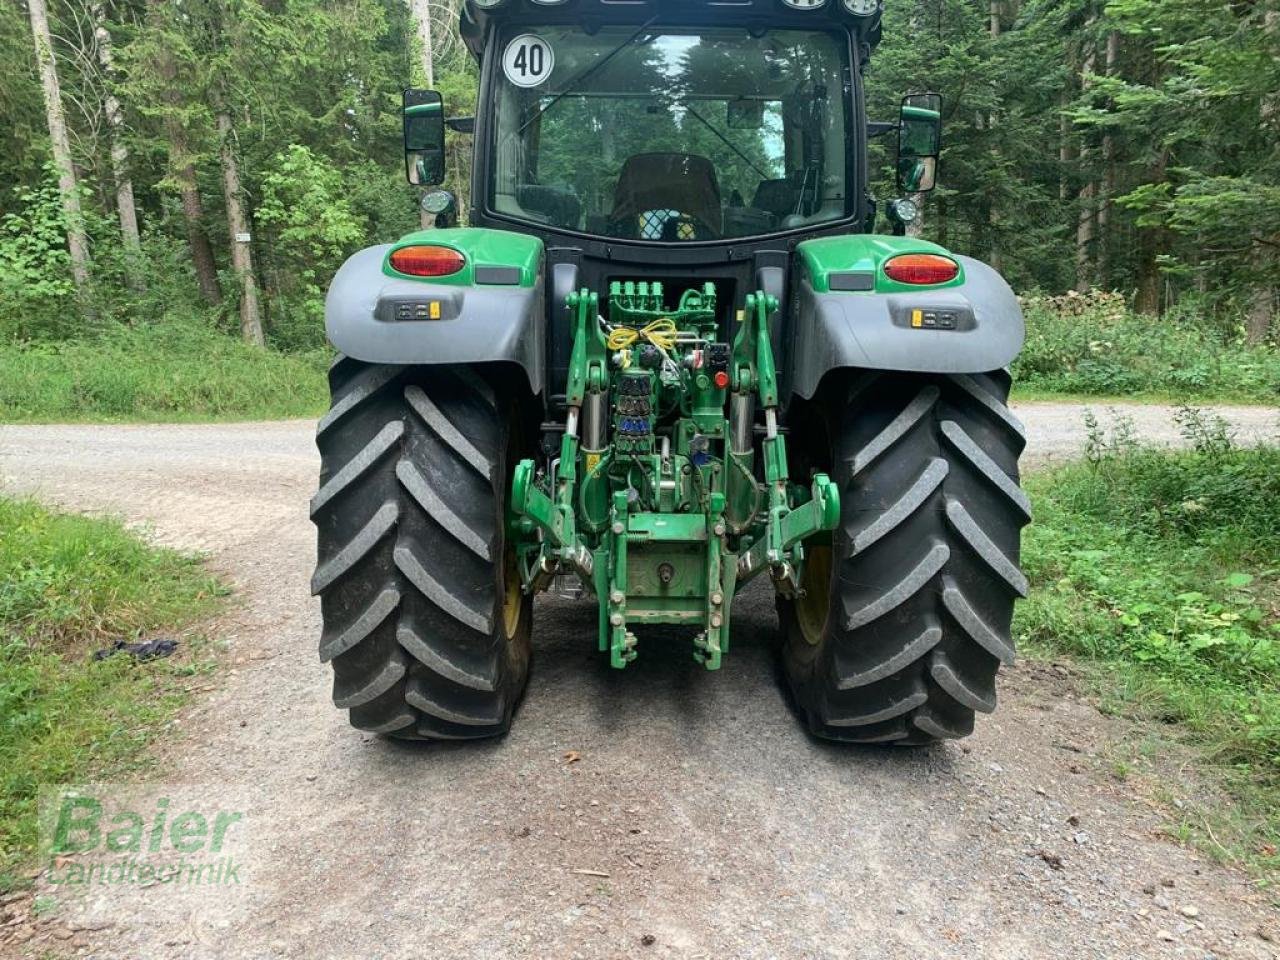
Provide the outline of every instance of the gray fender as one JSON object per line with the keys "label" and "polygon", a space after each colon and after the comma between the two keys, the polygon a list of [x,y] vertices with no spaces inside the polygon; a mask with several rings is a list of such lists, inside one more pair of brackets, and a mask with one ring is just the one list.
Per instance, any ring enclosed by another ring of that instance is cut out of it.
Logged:
{"label": "gray fender", "polygon": [[[955,257],[964,267],[965,283],[958,287],[915,293],[815,292],[806,277],[801,280],[793,305],[789,391],[807,399],[813,396],[825,375],[832,370],[853,368],[930,373],[985,373],[1005,367],[1019,354],[1026,336],[1022,310],[1012,289],[993,268],[969,257]],[[933,318],[934,328],[917,328],[912,325],[915,310]],[[952,328],[939,330],[936,325],[940,316]]]}
{"label": "gray fender", "polygon": [[[342,354],[369,363],[405,365],[461,364],[509,361],[523,368],[532,394],[543,393],[545,376],[545,292],[541,269],[534,287],[519,287],[500,283],[460,286],[393,278],[383,273],[383,263],[391,245],[380,245],[360,251],[347,260],[333,280],[326,301],[326,330],[329,341]],[[418,319],[419,313],[438,302],[441,320]]]}

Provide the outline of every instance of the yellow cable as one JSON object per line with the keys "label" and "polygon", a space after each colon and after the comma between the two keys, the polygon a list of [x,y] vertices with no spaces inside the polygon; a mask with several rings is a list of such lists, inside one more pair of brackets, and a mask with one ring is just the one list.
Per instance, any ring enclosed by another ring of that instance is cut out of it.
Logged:
{"label": "yellow cable", "polygon": [[667,351],[673,350],[676,346],[678,335],[678,330],[673,320],[667,318],[653,321],[639,330],[628,327],[620,327],[610,331],[606,343],[609,350],[614,351],[625,350],[631,347],[642,338],[660,349]]}
{"label": "yellow cable", "polygon": [[606,343],[608,349],[614,351],[628,349],[639,339],[639,332],[631,328],[619,327],[609,332]]}

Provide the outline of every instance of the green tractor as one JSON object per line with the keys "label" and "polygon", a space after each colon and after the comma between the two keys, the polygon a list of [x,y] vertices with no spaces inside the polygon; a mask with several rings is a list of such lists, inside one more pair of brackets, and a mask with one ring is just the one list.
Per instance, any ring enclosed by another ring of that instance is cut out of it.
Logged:
{"label": "green tractor", "polygon": [[863,112],[863,74],[881,33],[881,0],[467,0],[460,31],[481,69],[477,117],[449,118],[438,93],[407,90],[404,123],[409,181],[433,189],[445,180],[445,128],[475,137],[468,227],[457,227],[457,198],[436,188],[421,198],[436,226],[354,255],[335,276],[327,302],[327,333],[340,354],[331,371],[332,409],[320,424],[321,486],[310,507],[320,535],[314,587],[324,609],[320,656],[334,667],[334,700],[357,728],[395,737],[432,740],[490,737],[507,732],[529,673],[534,596],[548,589],[589,594],[598,609],[598,651],[618,670],[646,655],[647,627],[685,627],[693,660],[716,671],[729,655],[734,597],[755,578],[767,576],[778,596],[782,666],[798,712],[819,738],[914,745],[971,733],[976,713],[995,708],[997,669],[1012,660],[1011,614],[1027,583],[1019,568],[1020,532],[1031,516],[1017,470],[1025,434],[1007,406],[1010,364],[1025,338],[1018,299],[991,267],[905,234],[916,203],[907,197],[885,206],[894,235],[873,234],[878,206],[868,193],[868,140],[896,133],[900,189],[916,195],[934,187],[942,107],[936,94],[908,95],[898,121],[870,121]]}

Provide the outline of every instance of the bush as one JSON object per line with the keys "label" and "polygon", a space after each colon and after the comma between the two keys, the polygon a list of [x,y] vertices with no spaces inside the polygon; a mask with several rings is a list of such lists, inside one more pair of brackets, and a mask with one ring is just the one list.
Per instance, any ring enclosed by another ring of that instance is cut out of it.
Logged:
{"label": "bush", "polygon": [[38,189],[19,188],[14,191],[19,211],[5,214],[0,220],[0,341],[31,338],[45,334],[65,335],[77,311],[65,236],[65,223],[55,177],[48,170],[45,182]]}
{"label": "bush", "polygon": [[1237,331],[1225,331],[1216,321],[1198,316],[1190,306],[1158,318],[1131,313],[1120,294],[1095,291],[1085,295],[1072,293],[1057,297],[1035,297],[1024,300],[1028,331],[1027,344],[1012,368],[1020,388],[1044,392],[1101,396],[1140,395],[1194,399],[1208,398],[1249,402],[1275,402],[1280,399],[1280,354],[1270,348],[1244,346]]}
{"label": "bush", "polygon": [[291,355],[251,348],[198,322],[172,322],[130,327],[113,325],[112,331],[92,339],[37,343],[0,348],[0,421],[46,421],[264,419],[315,416],[324,409],[327,398],[324,376],[330,353],[320,350]]}
{"label": "bush", "polygon": [[347,256],[363,245],[367,227],[352,208],[342,171],[329,161],[296,143],[277,155],[263,178],[263,197],[255,213],[268,237],[267,241],[270,282],[267,291],[273,314],[270,334],[273,344],[292,350],[322,347],[324,340],[324,303],[329,282]]}
{"label": "bush", "polygon": [[1184,725],[1217,762],[1227,766],[1237,787],[1265,807],[1265,832],[1280,836],[1280,567],[1280,448],[1237,449],[1223,422],[1186,407],[1178,415],[1194,452],[1174,454],[1139,447],[1123,422],[1109,432],[1092,420],[1088,460],[1029,482],[1038,513],[1025,542],[1026,569],[1033,584],[1031,598],[1019,610],[1017,631],[1022,641],[1106,662],[1113,677],[1124,677],[1150,714]]}

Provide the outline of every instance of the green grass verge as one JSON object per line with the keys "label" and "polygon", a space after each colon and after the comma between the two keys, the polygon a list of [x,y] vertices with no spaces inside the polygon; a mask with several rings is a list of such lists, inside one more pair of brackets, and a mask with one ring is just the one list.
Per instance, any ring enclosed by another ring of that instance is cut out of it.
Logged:
{"label": "green grass verge", "polygon": [[322,350],[298,355],[253,349],[226,335],[192,324],[123,328],[112,335],[90,340],[0,347],[0,422],[169,422],[285,419],[320,415],[328,400],[325,374],[330,356]]}
{"label": "green grass verge", "polygon": [[[279,419],[320,416],[328,403],[325,373],[331,356],[327,350],[292,353],[251,349],[202,320],[176,318],[128,327],[113,323],[79,339],[0,345],[0,422],[185,422]],[[1247,347],[1237,331],[1197,314],[1189,307],[1160,319],[1132,314],[1119,294],[1096,291],[1083,296],[1031,297],[1024,302],[1028,335],[1023,352],[1014,363],[1015,401],[1073,401],[1084,397],[1096,402],[1176,403],[1186,401],[1271,405],[1280,404],[1280,352],[1273,346]]]}
{"label": "green grass verge", "polygon": [[1036,522],[1028,530],[1023,554],[1033,587],[1030,599],[1020,606],[1015,627],[1020,640],[1031,648],[1069,654],[1100,664],[1097,674],[1107,708],[1169,725],[1161,727],[1199,752],[1237,802],[1231,808],[1186,813],[1182,830],[1213,837],[1204,846],[1219,856],[1269,871],[1280,868],[1280,570],[1280,448],[1235,449],[1223,426],[1194,412],[1183,411],[1184,428],[1198,449],[1192,453],[1172,454],[1139,448],[1120,428],[1118,438],[1104,439],[1095,424],[1089,461],[1031,478],[1028,485],[1036,507]]}
{"label": "green grass verge", "polygon": [[189,637],[174,657],[139,664],[122,655],[100,662],[91,661],[92,652],[118,639],[133,639],[159,631],[179,629],[213,612],[227,591],[193,557],[146,545],[117,522],[54,513],[28,501],[0,498],[0,718],[0,893],[19,883],[35,845],[37,792],[40,784],[79,783],[90,777],[117,776],[145,763],[147,742],[184,700],[183,678],[211,668],[212,657]]}
{"label": "green grass verge", "polygon": [[[1147,391],[1126,395],[1073,393],[1014,382],[1011,401],[1015,405],[1050,403],[1082,405],[1086,404],[1095,409],[1126,406],[1177,406],[1187,402],[1187,395],[1174,392],[1159,392]],[[1269,399],[1257,396],[1236,396],[1228,392],[1197,397],[1195,402],[1211,407],[1250,407],[1262,409],[1273,409],[1280,405],[1280,397]]]}
{"label": "green grass verge", "polygon": [[1280,404],[1280,351],[1273,346],[1249,346],[1242,341],[1242,333],[1196,313],[1190,305],[1159,318],[1131,313],[1122,295],[1097,290],[1086,295],[1028,298],[1024,301],[1028,340],[1013,366],[1016,399],[1106,397],[1142,402],[1214,401],[1219,403]]}

